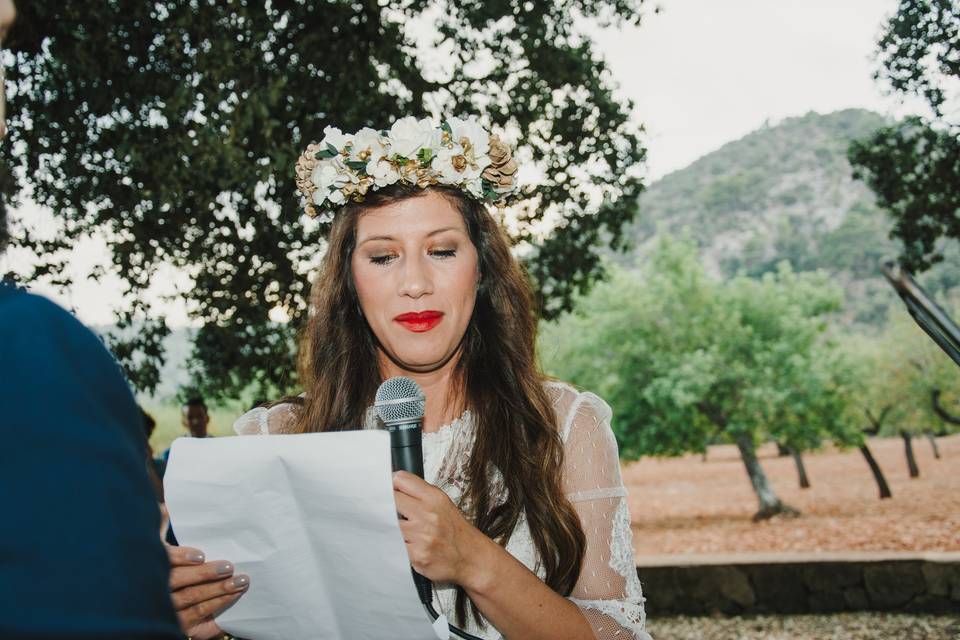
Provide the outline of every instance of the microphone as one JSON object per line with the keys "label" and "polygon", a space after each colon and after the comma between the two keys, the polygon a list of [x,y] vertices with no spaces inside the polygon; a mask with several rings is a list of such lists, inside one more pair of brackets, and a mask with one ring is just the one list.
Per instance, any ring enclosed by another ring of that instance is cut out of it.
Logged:
{"label": "microphone", "polygon": [[377,390],[374,407],[390,434],[393,471],[404,470],[423,478],[422,441],[422,424],[425,407],[425,396],[417,383],[410,378],[400,376],[387,379]]}
{"label": "microphone", "polygon": [[[425,408],[425,396],[417,383],[410,378],[399,376],[388,379],[382,383],[376,393],[374,405],[376,412],[390,433],[392,466],[394,471],[404,470],[423,478],[422,437],[422,425]],[[445,626],[450,633],[467,640],[482,640],[442,620],[432,605],[432,584],[429,579],[410,568],[419,598],[433,621]]]}

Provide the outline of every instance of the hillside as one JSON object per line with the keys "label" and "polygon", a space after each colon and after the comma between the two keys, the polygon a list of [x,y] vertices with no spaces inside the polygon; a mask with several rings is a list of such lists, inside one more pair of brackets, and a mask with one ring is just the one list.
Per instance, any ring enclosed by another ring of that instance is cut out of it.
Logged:
{"label": "hillside", "polygon": [[[880,324],[893,297],[878,270],[880,259],[897,254],[897,245],[887,237],[889,220],[876,206],[871,191],[854,178],[845,153],[851,139],[862,138],[884,123],[883,117],[869,111],[853,109],[823,115],[811,113],[756,130],[652,184],[642,197],[639,217],[627,232],[634,248],[615,260],[630,265],[647,253],[658,234],[685,235],[698,244],[706,266],[713,274],[726,277],[739,273],[756,276],[773,269],[783,259],[800,271],[823,268],[836,277],[847,293],[846,319],[855,323]],[[937,293],[960,283],[955,252],[921,280]]]}

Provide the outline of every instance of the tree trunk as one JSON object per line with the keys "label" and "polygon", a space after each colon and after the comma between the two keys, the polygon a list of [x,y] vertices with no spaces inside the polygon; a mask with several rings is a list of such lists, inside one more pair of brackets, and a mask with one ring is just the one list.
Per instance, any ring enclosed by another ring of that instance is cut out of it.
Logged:
{"label": "tree trunk", "polygon": [[904,441],[905,453],[910,477],[915,478],[919,477],[920,473],[915,459],[912,444],[912,434],[905,430],[900,430],[900,435]]}
{"label": "tree trunk", "polygon": [[934,435],[933,431],[927,430],[925,434],[932,448],[935,459],[939,459],[941,458],[935,434]]}
{"label": "tree trunk", "polygon": [[801,452],[796,449],[791,449],[790,451],[796,465],[799,478],[799,488],[806,489],[811,487],[805,468]]}
{"label": "tree trunk", "polygon": [[784,457],[788,456],[792,454],[792,449],[778,442],[776,444],[778,452],[778,457]]}
{"label": "tree trunk", "polygon": [[740,452],[748,475],[759,502],[759,511],[753,516],[754,521],[767,519],[777,515],[798,516],[798,511],[780,501],[774,491],[757,459],[753,439],[747,434],[739,434],[734,438]]}
{"label": "tree trunk", "polygon": [[891,498],[892,494],[881,469],[872,454],[868,446],[865,441],[860,450],[870,467],[878,486],[880,499]]}

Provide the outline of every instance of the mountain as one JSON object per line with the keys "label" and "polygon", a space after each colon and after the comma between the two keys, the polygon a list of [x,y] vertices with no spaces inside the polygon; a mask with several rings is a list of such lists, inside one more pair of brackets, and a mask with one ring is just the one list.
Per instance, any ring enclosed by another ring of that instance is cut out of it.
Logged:
{"label": "mountain", "polygon": [[[865,137],[886,122],[880,115],[865,110],[850,109],[822,115],[812,112],[771,126],[767,125],[654,182],[641,197],[638,219],[625,231],[634,248],[614,260],[630,266],[648,252],[660,233],[686,237],[695,242],[709,271],[724,278],[741,272],[754,277],[775,269],[778,262],[788,260],[796,271],[824,269],[833,275],[848,295],[844,318],[851,323],[881,325],[894,296],[878,270],[881,259],[897,255],[899,245],[888,238],[890,219],[876,206],[872,191],[854,178],[845,153],[851,140]],[[936,293],[960,285],[957,251],[920,280]]]}

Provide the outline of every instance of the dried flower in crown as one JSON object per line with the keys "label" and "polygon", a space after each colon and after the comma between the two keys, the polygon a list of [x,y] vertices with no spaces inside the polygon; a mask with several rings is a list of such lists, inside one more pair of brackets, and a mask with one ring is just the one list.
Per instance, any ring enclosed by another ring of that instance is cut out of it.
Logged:
{"label": "dried flower in crown", "polygon": [[305,213],[326,223],[332,220],[334,213],[349,200],[361,203],[367,193],[401,181],[424,188],[433,185],[452,186],[463,190],[473,197],[491,202],[500,202],[517,192],[517,165],[508,146],[495,135],[489,133],[473,118],[450,118],[437,128],[428,120],[408,116],[396,121],[387,132],[364,128],[353,134],[344,134],[339,128],[327,126],[322,141],[308,145],[296,164],[296,185],[303,198]]}

